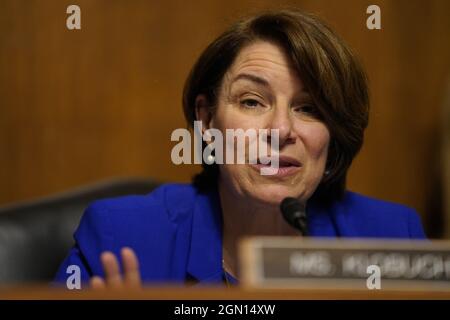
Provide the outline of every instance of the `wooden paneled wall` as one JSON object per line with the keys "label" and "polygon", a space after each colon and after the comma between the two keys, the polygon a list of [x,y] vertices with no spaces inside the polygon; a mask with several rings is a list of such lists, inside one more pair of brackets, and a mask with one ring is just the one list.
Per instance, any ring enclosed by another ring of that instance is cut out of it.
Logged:
{"label": "wooden paneled wall", "polygon": [[[230,23],[242,16],[264,9],[290,6],[317,13],[330,23],[354,49],[363,61],[370,79],[372,104],[371,119],[364,148],[355,161],[349,177],[349,186],[353,190],[380,198],[403,203],[415,208],[422,214],[430,236],[442,235],[442,177],[440,150],[440,119],[446,81],[450,74],[450,2],[445,0],[346,1],[198,0],[186,1],[126,0],[1,0],[0,5],[0,204],[42,196],[103,179],[120,176],[145,176],[167,181],[187,181],[200,168],[191,166],[174,166],[170,160],[170,134],[176,128],[185,126],[181,110],[181,93],[185,77],[201,50]],[[67,7],[70,3],[81,6],[82,30],[68,31],[65,25]],[[376,3],[381,7],[382,30],[367,30],[366,25],[366,7]]]}

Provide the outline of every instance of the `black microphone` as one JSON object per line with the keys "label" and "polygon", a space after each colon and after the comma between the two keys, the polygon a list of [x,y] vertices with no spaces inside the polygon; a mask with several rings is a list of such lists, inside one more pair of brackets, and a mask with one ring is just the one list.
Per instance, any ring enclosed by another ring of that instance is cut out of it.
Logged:
{"label": "black microphone", "polygon": [[304,206],[295,198],[289,197],[285,197],[287,198],[283,199],[280,205],[280,209],[282,213],[284,218],[289,224],[300,232],[302,236],[307,236],[307,219],[306,210]]}

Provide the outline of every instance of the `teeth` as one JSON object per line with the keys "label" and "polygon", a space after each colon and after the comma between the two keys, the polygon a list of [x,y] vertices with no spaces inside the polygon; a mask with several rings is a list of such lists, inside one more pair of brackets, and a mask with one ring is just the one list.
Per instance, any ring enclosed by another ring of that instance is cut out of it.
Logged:
{"label": "teeth", "polygon": [[[271,163],[272,162],[268,159],[264,158],[265,159],[258,159],[257,163],[259,164],[263,164],[261,160],[264,160],[265,164],[264,162],[264,165],[270,165]],[[269,160],[268,164],[267,161],[267,160]]]}

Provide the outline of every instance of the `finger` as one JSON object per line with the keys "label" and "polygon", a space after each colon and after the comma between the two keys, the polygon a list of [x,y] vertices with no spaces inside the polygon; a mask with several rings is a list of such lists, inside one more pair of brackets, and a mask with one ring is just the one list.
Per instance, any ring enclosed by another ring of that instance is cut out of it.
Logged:
{"label": "finger", "polygon": [[121,251],[122,259],[124,270],[124,279],[125,285],[132,287],[140,287],[141,282],[138,259],[134,251],[131,248],[125,247]]}
{"label": "finger", "polygon": [[102,290],[106,288],[105,282],[104,281],[101,277],[97,276],[93,276],[90,280],[90,285],[91,289],[96,290]]}
{"label": "finger", "polygon": [[101,259],[103,267],[105,274],[106,286],[113,288],[118,288],[122,287],[122,279],[118,262],[115,255],[112,252],[106,251],[101,254]]}

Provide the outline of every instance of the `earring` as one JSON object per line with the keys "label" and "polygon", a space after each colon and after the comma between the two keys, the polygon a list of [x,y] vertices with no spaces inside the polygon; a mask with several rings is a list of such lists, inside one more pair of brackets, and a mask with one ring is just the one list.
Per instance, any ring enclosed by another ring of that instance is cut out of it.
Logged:
{"label": "earring", "polygon": [[215,156],[214,156],[210,154],[210,156],[209,154],[206,158],[206,161],[205,162],[210,165],[214,163],[215,161]]}
{"label": "earring", "polygon": [[325,170],[324,175],[327,176],[331,173],[330,172],[329,170]]}

